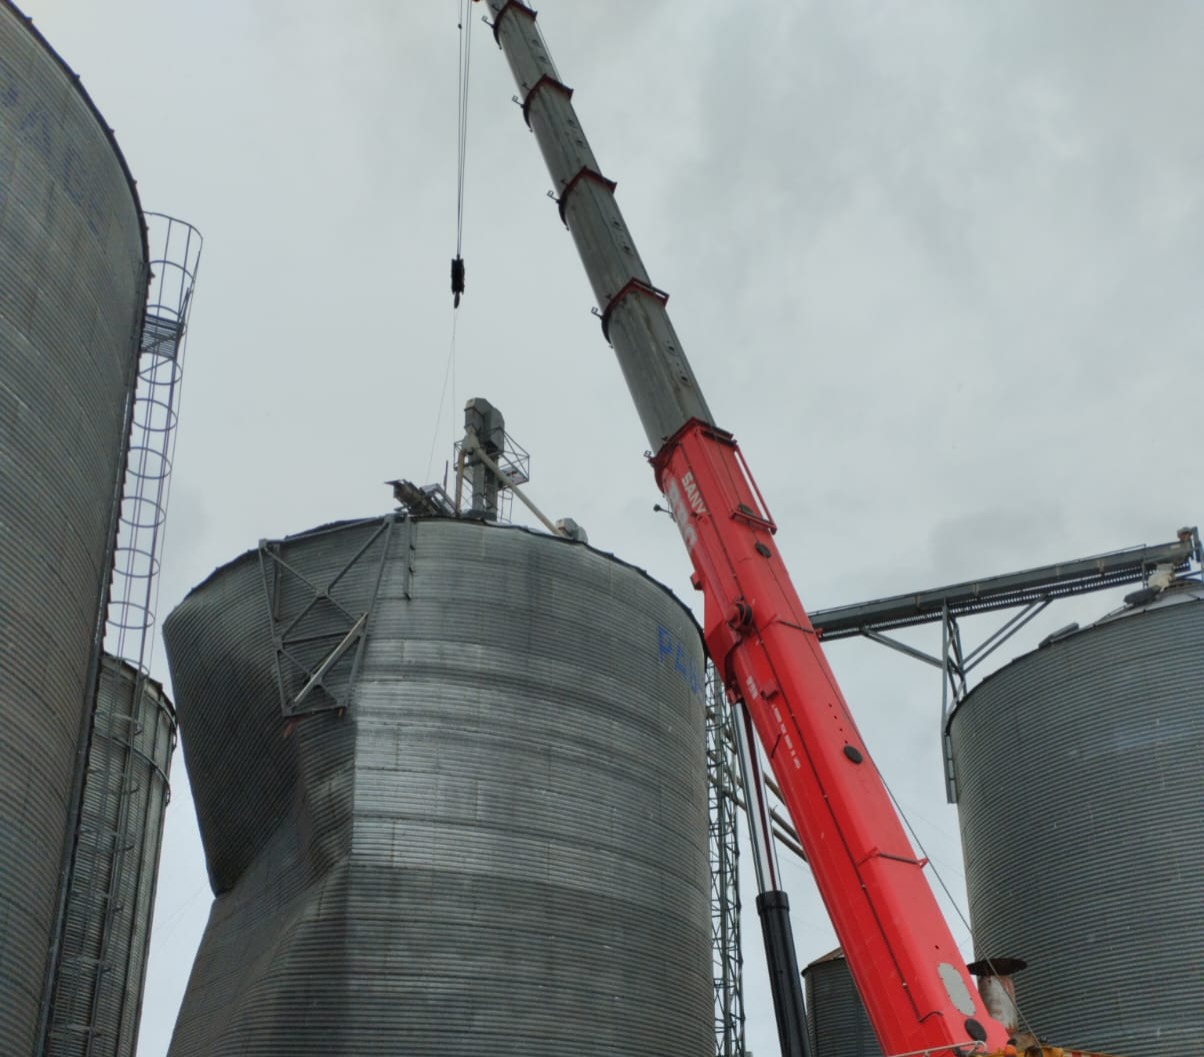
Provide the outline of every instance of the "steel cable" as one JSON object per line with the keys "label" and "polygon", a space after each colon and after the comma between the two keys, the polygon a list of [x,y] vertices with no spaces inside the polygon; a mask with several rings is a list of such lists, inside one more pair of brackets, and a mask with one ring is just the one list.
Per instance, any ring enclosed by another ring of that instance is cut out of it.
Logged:
{"label": "steel cable", "polygon": [[450,342],[436,414],[425,477],[429,480],[450,380],[452,413],[449,414],[452,444],[456,441],[455,407],[456,315],[464,285],[464,271],[462,252],[465,193],[468,116],[468,91],[471,60],[471,30],[470,17],[472,0],[461,0],[458,11],[457,126],[456,199],[456,226],[455,255],[452,261],[453,310]]}
{"label": "steel cable", "polygon": [[[932,872],[965,928],[972,942],[977,943],[969,920],[946,883],[935,863],[929,856],[916,830],[881,772],[875,765],[880,779],[899,816],[903,822],[916,846],[930,867]],[[1013,996],[1017,1014],[1024,1028],[1034,1038],[1038,1038],[1017,999]],[[994,970],[994,963],[990,957],[981,959]]]}

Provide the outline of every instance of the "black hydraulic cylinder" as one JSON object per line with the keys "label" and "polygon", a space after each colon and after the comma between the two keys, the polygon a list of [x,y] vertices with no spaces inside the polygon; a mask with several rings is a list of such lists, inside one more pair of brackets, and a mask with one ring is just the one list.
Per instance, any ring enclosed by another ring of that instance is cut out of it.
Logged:
{"label": "black hydraulic cylinder", "polygon": [[756,905],[761,921],[782,1057],[812,1057],[800,971],[798,967],[789,915],[789,901],[786,893],[781,890],[767,890],[756,897]]}

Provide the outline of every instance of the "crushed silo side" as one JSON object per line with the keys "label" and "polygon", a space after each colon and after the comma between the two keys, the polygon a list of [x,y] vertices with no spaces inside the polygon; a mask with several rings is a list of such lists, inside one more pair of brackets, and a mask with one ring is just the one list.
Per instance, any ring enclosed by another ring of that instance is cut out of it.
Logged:
{"label": "crushed silo side", "polygon": [[643,573],[585,545],[478,522],[389,516],[271,542],[216,572],[174,611],[164,626],[185,752],[216,898],[172,1041],[171,1057],[234,1054],[559,1054],[704,1055],[713,1052],[702,651],[697,627],[682,606]]}

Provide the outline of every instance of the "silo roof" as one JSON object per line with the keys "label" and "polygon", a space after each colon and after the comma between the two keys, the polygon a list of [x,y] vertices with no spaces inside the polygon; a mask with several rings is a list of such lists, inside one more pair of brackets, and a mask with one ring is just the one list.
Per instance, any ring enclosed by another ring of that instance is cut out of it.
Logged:
{"label": "silo roof", "polygon": [[[555,545],[578,547],[598,555],[638,574],[667,595],[687,616],[701,634],[701,626],[690,608],[667,586],[652,576],[643,568],[588,543],[556,536],[524,526],[461,519],[410,517],[415,522],[448,520],[479,525],[488,531],[518,532],[549,541]],[[354,526],[378,523],[388,514],[373,517],[344,519],[325,523],[284,537],[278,542],[291,542],[323,533],[337,531]],[[259,549],[250,549],[217,567],[186,594],[186,599],[201,591],[220,574],[247,561],[257,560]]]}
{"label": "silo roof", "polygon": [[1095,621],[1082,627],[1072,627],[1062,632],[1057,632],[1034,649],[1022,654],[980,680],[960,702],[951,710],[945,725],[946,732],[950,729],[953,718],[974,695],[979,688],[1002,676],[1040,651],[1054,648],[1093,630],[1120,621],[1140,617],[1178,605],[1204,602],[1204,580],[1185,579],[1172,584],[1147,602],[1136,604],[1127,604],[1106,614]]}

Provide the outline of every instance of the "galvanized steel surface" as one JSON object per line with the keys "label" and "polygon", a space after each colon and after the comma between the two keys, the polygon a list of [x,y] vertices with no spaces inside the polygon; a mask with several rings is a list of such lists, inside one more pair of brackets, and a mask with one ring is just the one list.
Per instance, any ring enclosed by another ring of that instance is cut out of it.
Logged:
{"label": "galvanized steel surface", "polygon": [[[671,595],[638,571],[579,543],[464,520],[350,522],[291,539],[222,567],[171,614],[164,628],[188,766],[216,899],[172,1041],[171,1057],[267,1054],[709,1055],[713,1053],[702,652],[696,625]],[[308,639],[310,674],[340,645],[363,613],[369,616],[363,656],[349,646],[329,671],[313,714],[284,717],[310,676],[290,660]],[[286,634],[293,642],[278,670],[278,649]]]}
{"label": "galvanized steel surface", "polygon": [[176,730],[174,712],[160,685],[141,676],[133,666],[106,655],[102,666],[83,802],[83,823],[79,838],[51,1015],[47,1054],[57,1057],[134,1057],[165,811],[169,795],[168,777]]}
{"label": "galvanized steel surface", "polygon": [[62,902],[62,920],[46,1019],[45,1057],[130,1057],[134,1054],[167,793],[167,776],[175,743],[175,716],[159,685],[148,678],[156,625],[154,616],[188,313],[201,240],[191,225],[152,213],[155,253],[150,263],[154,275],[143,320],[119,526],[104,639],[113,649],[102,670],[75,829],[78,836]]}
{"label": "galvanized steel surface", "polygon": [[6,0],[0,0],[0,1054],[29,1055],[35,1046],[48,948],[52,945],[59,881],[84,717],[96,684],[98,610],[109,575],[115,502],[145,286],[145,254],[140,211],[126,168],[93,106],[56,55]]}
{"label": "galvanized steel surface", "polygon": [[881,1057],[882,1053],[843,954],[838,950],[808,965],[804,972],[808,1026],[814,1057]]}
{"label": "galvanized steel surface", "polygon": [[960,792],[959,808],[977,956],[1016,956],[1030,964],[1014,978],[1020,1010],[1037,1034],[1061,1045],[1137,1057],[1173,1057],[1198,1052],[1204,1035],[1204,812],[1204,590],[1171,591],[1161,602],[1088,628],[1028,654],[981,683],[958,708],[950,721]]}

